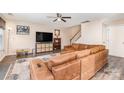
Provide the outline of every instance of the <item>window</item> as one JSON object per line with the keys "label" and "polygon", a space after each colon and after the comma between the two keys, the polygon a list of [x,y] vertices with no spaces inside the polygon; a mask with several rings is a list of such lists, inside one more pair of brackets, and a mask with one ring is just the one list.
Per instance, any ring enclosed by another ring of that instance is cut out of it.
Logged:
{"label": "window", "polygon": [[3,47],[4,44],[3,41],[4,36],[3,31],[0,27],[0,50],[3,50],[4,45]]}

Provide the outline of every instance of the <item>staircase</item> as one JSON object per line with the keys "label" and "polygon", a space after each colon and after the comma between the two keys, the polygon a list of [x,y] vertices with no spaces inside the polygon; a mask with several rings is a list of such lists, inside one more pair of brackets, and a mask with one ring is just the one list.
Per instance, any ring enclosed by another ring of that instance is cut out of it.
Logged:
{"label": "staircase", "polygon": [[80,39],[81,35],[81,31],[78,31],[70,40],[70,44],[74,43]]}

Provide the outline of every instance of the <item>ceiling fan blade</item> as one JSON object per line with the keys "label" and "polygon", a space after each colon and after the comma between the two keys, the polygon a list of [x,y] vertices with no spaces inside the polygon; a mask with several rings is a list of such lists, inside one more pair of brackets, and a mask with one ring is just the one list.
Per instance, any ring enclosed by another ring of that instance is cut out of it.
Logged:
{"label": "ceiling fan blade", "polygon": [[66,20],[62,19],[60,19],[64,22],[66,22]]}
{"label": "ceiling fan blade", "polygon": [[58,20],[56,19],[54,20],[52,21],[54,22]]}
{"label": "ceiling fan blade", "polygon": [[8,15],[13,16],[13,13],[7,13]]}
{"label": "ceiling fan blade", "polygon": [[61,17],[67,19],[71,19],[71,17]]}
{"label": "ceiling fan blade", "polygon": [[46,17],[49,18],[56,18],[58,17],[48,16]]}
{"label": "ceiling fan blade", "polygon": [[57,17],[60,17],[60,15],[61,14],[57,13]]}
{"label": "ceiling fan blade", "polygon": [[59,17],[62,17],[62,14],[59,14]]}

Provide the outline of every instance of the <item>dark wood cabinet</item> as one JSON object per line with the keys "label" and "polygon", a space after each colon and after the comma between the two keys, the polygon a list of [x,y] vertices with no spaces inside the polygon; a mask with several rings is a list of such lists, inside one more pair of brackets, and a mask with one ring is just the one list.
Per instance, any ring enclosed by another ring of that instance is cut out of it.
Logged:
{"label": "dark wood cabinet", "polygon": [[61,38],[54,38],[53,45],[53,49],[54,51],[61,50]]}
{"label": "dark wood cabinet", "polygon": [[0,28],[5,29],[5,23],[6,23],[0,16]]}

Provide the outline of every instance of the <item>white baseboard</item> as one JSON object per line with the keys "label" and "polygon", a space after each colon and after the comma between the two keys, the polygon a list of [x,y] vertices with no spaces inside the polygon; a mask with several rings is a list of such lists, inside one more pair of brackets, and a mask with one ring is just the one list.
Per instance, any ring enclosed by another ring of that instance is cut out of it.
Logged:
{"label": "white baseboard", "polygon": [[4,56],[0,57],[0,62],[3,60],[6,55],[2,55]]}

